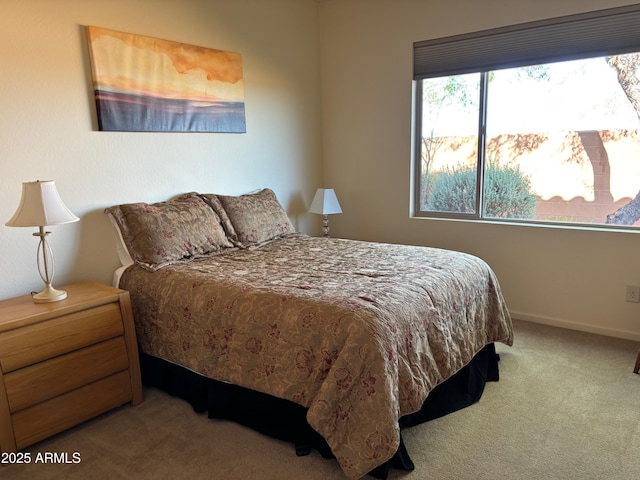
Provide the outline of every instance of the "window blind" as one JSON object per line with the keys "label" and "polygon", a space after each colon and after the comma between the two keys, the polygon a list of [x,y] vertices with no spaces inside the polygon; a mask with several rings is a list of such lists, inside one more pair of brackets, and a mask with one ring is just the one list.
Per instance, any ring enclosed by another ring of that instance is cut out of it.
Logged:
{"label": "window blind", "polygon": [[543,20],[414,43],[414,79],[418,79],[493,70],[614,54],[628,53],[640,50],[640,4],[626,6]]}

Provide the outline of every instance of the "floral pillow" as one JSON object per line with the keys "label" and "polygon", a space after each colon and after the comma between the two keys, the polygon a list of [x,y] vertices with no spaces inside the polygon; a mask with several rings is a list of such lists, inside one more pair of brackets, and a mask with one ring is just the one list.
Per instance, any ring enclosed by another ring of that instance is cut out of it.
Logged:
{"label": "floral pillow", "polygon": [[289,218],[272,190],[264,189],[254,193],[237,196],[215,195],[228,218],[232,231],[227,231],[229,238],[235,243],[245,247],[262,243],[288,234],[296,232]]}
{"label": "floral pillow", "polygon": [[155,271],[165,266],[187,259],[200,257],[221,249],[233,246],[226,237],[225,232],[216,213],[196,194],[187,194],[173,200],[153,204],[141,203],[125,204],[107,208],[105,212],[111,215],[119,228],[124,243],[134,262],[151,271]]}
{"label": "floral pillow", "polygon": [[219,195],[213,194],[200,194],[200,197],[212,208],[216,215],[220,218],[220,222],[226,233],[228,239],[237,246],[241,246],[234,228],[219,198]]}

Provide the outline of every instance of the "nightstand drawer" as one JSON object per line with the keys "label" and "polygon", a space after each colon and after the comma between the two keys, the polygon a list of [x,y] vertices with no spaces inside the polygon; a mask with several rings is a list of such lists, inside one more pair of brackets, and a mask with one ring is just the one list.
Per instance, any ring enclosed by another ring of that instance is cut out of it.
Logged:
{"label": "nightstand drawer", "polygon": [[15,442],[18,450],[114,408],[130,401],[132,394],[130,378],[128,371],[124,371],[21,411],[12,415],[13,429],[15,433]]}
{"label": "nightstand drawer", "polygon": [[19,329],[13,330],[0,334],[0,367],[5,374],[19,368],[39,362],[111,338],[123,335],[123,323],[118,303],[111,303],[78,312],[46,322],[38,323]]}
{"label": "nightstand drawer", "polygon": [[10,412],[14,413],[123,370],[127,369],[129,365],[124,337],[118,337],[42,362],[11,372],[4,377]]}

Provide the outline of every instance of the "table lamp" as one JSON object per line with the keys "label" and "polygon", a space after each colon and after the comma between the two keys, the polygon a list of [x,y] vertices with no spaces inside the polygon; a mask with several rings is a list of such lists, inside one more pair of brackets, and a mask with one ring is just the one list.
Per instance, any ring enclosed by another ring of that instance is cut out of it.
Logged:
{"label": "table lamp", "polygon": [[52,233],[44,230],[45,226],[64,224],[80,220],[63,203],[57,191],[54,181],[38,181],[22,183],[22,196],[16,212],[6,225],[12,227],[39,227],[39,231],[32,235],[40,237],[37,253],[37,264],[39,273],[45,284],[45,288],[42,292],[32,295],[33,301],[37,303],[45,303],[59,301],[67,297],[66,291],[54,289],[51,283],[54,275],[55,264],[53,252],[45,238]]}
{"label": "table lamp", "polygon": [[329,237],[328,215],[333,214],[340,214],[342,211],[336,195],[333,189],[318,188],[315,195],[309,210],[309,212],[323,215],[323,227],[324,237]]}

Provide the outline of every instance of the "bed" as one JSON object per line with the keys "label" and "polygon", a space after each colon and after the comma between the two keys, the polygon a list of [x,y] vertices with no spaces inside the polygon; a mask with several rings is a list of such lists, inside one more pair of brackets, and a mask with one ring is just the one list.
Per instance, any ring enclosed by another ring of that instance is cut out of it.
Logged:
{"label": "bed", "polygon": [[189,400],[196,410],[209,410],[209,415],[230,418],[274,436],[295,442],[300,454],[312,447],[337,460],[347,479],[357,479],[369,474],[384,479],[389,467],[411,468],[411,460],[402,443],[401,429],[468,405],[480,397],[485,380],[497,380],[498,374],[494,342],[513,344],[512,324],[495,274],[485,262],[472,255],[440,249],[310,236],[296,232],[272,190],[267,189],[241,196],[189,193],[166,202],[125,204],[106,209],[116,229],[122,266],[113,281],[130,293],[142,363],[143,380]]}

